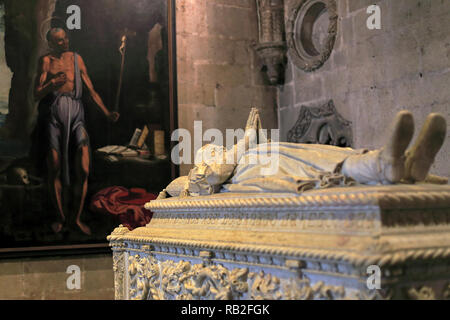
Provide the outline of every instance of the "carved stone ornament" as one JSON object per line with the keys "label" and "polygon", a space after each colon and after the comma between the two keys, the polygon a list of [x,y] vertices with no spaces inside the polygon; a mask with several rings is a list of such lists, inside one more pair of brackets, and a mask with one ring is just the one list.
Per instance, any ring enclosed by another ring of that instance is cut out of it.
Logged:
{"label": "carved stone ornament", "polygon": [[[150,202],[146,207],[154,212],[151,222],[145,227],[131,231],[123,227],[116,228],[109,238],[114,255],[116,299],[186,299],[203,300],[234,299],[238,300],[275,299],[362,299],[366,300],[393,299],[450,299],[450,186],[416,185],[374,186],[316,190],[297,196],[282,194],[221,194],[189,198],[172,198]],[[381,273],[381,290],[369,289],[368,282],[368,266],[379,266]]]}
{"label": "carved stone ornament", "polygon": [[330,56],[334,46],[337,32],[337,24],[338,18],[335,0],[296,0],[290,11],[286,27],[286,36],[289,56],[297,67],[307,72],[313,71],[321,67],[327,61]]}
{"label": "carved stone ornament", "polygon": [[259,42],[255,48],[257,52],[263,61],[270,83],[274,85],[284,83],[283,79],[286,55],[286,49],[284,19],[284,0],[256,0],[258,16],[259,36]]}
{"label": "carved stone ornament", "polygon": [[328,286],[321,282],[311,285],[310,280],[304,276],[285,280],[264,271],[250,273],[248,268],[239,268],[229,269],[219,264],[215,265],[193,264],[187,261],[180,261],[176,262],[172,260],[158,261],[155,257],[135,255],[129,257],[129,269],[130,282],[129,299],[134,300],[236,300],[242,298],[249,298],[253,300],[333,300],[346,298],[344,286]]}
{"label": "carved stone ornament", "polygon": [[337,111],[332,100],[329,101],[329,102],[319,107],[310,107],[302,106],[300,112],[299,117],[295,125],[288,133],[288,142],[296,143],[315,144],[322,144],[343,147],[352,147],[353,142],[352,127],[352,123],[344,119]]}

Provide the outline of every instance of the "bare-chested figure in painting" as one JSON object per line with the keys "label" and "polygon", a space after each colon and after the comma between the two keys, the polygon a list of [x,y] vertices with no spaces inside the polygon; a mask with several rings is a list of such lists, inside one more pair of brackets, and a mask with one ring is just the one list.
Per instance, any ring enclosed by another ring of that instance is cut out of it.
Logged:
{"label": "bare-chested figure in painting", "polygon": [[[90,228],[80,220],[87,192],[90,163],[90,154],[89,137],[85,127],[84,111],[81,99],[84,84],[95,103],[110,121],[115,122],[120,118],[118,112],[110,112],[105,106],[101,98],[95,90],[87,72],[85,64],[81,56],[74,52],[69,51],[69,42],[66,32],[60,28],[53,28],[46,34],[51,53],[41,58],[35,88],[35,100],[41,100],[50,96],[52,102],[49,106],[49,113],[46,130],[49,149],[41,151],[48,153],[48,167],[50,192],[55,206],[59,214],[59,219],[52,226],[53,232],[60,233],[67,219],[63,203],[63,186],[70,186],[74,192],[74,200],[77,208],[75,223],[84,234],[91,234]],[[74,183],[70,182],[69,160],[69,146],[74,146],[76,150],[74,165]]]}

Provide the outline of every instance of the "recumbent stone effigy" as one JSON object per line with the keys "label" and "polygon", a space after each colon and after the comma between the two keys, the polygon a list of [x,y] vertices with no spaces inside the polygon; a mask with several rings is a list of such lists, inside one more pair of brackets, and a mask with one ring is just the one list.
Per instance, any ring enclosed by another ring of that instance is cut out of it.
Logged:
{"label": "recumbent stone effigy", "polygon": [[[446,121],[440,114],[430,114],[415,143],[409,148],[414,132],[414,121],[411,113],[404,111],[398,114],[393,124],[391,137],[381,149],[372,151],[329,146],[271,142],[257,131],[261,126],[257,109],[253,109],[247,123],[245,137],[230,149],[208,145],[199,150],[197,163],[188,176],[178,178],[161,193],[159,199],[145,206],[154,213],[152,221],[145,227],[131,231],[120,226],[108,237],[114,253],[116,299],[429,299],[450,297],[450,189],[445,178],[430,175],[429,170],[446,137]],[[254,153],[276,155],[277,164],[250,161]],[[238,161],[216,161],[227,157]],[[379,270],[379,274],[371,274],[371,270]]]}

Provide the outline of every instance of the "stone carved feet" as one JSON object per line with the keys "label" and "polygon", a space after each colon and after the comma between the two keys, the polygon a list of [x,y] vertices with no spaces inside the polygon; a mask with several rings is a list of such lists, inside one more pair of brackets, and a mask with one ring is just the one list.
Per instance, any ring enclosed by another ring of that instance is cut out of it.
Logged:
{"label": "stone carved feet", "polygon": [[445,118],[439,114],[433,113],[428,116],[424,125],[414,145],[406,152],[405,175],[405,180],[411,182],[417,182],[424,181],[427,177],[430,169],[435,159],[435,157],[441,148],[445,140],[447,125]]}
{"label": "stone carved feet", "polygon": [[443,145],[446,135],[447,124],[445,119],[442,115],[435,113],[430,114],[427,118],[423,127],[415,143],[409,150],[405,151],[409,144],[414,133],[414,122],[412,114],[407,111],[402,111],[397,115],[392,136],[390,140],[380,153],[380,158],[384,166],[383,173],[387,180],[393,183],[397,183],[401,181],[408,183],[427,181],[429,182],[438,181],[439,177],[432,179],[428,179],[430,169],[435,160],[437,154]]}
{"label": "stone carved feet", "polygon": [[379,150],[371,151],[364,154],[360,154],[351,156],[346,159],[342,168],[342,172],[345,176],[349,177],[362,184],[372,184],[376,183],[389,184],[394,184],[400,182],[404,176],[405,156],[405,152],[412,139],[414,132],[414,123],[412,114],[406,110],[398,113],[393,124],[392,132],[385,146]]}
{"label": "stone carved feet", "polygon": [[403,111],[398,113],[393,124],[392,134],[384,147],[379,150],[369,152],[361,155],[351,156],[344,162],[342,172],[347,176],[352,178],[358,182],[364,184],[371,184],[375,183],[392,184],[403,182],[410,183],[426,181],[430,183],[445,183],[446,179],[430,176],[429,172],[437,154],[443,145],[446,135],[447,124],[443,116],[435,113],[429,115],[414,145],[407,151],[414,134],[414,122],[413,115],[407,111]]}
{"label": "stone carved feet", "polygon": [[414,122],[413,115],[407,111],[400,111],[395,118],[392,135],[385,146],[381,151],[379,156],[382,163],[381,166],[382,166],[383,178],[392,183],[397,183],[401,181],[405,173],[405,153],[414,135]]}

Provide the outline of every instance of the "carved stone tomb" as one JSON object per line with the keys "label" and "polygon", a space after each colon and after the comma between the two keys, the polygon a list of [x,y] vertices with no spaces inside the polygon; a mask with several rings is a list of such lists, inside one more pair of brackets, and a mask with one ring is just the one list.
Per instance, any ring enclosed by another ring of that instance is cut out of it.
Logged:
{"label": "carved stone tomb", "polygon": [[235,194],[225,193],[199,197],[163,199],[151,202],[146,207],[155,213],[148,226],[131,231],[119,226],[109,237],[114,256],[116,299],[395,299],[448,299],[450,295],[450,186],[423,185],[406,185],[335,188],[308,191],[301,195],[283,194]]}

